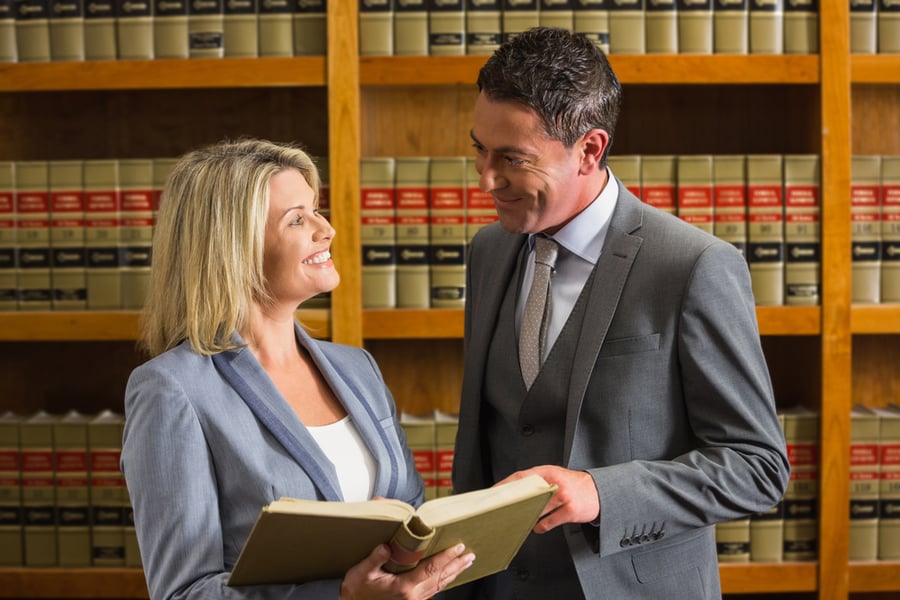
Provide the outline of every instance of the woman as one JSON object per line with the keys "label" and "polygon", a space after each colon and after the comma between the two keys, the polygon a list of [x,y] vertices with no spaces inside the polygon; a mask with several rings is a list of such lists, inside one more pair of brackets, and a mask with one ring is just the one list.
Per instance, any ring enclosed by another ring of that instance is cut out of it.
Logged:
{"label": "woman", "polygon": [[395,497],[416,505],[423,500],[423,486],[398,423],[394,402],[372,357],[365,350],[311,339],[294,321],[294,309],[305,300],[334,288],[340,282],[329,252],[335,231],[317,211],[319,176],[309,156],[295,147],[257,140],[220,143],[182,157],[166,183],[155,233],[153,265],[143,318],[142,345],[153,358],[132,373],[126,389],[126,424],[121,461],[133,506],[141,553],[151,598],[428,598],[450,583],[475,558],[461,547],[446,550],[407,574],[392,575],[380,569],[390,556],[389,548],[380,546],[339,580],[316,581],[301,585],[227,587],[227,577],[262,506],[283,496],[334,501]]}

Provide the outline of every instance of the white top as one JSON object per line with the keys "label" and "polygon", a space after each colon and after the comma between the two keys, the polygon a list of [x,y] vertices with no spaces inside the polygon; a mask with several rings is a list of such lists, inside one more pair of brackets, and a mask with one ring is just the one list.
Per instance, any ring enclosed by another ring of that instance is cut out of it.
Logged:
{"label": "white top", "polygon": [[362,501],[370,499],[374,489],[375,469],[375,460],[349,416],[329,425],[306,428],[335,467],[344,501]]}

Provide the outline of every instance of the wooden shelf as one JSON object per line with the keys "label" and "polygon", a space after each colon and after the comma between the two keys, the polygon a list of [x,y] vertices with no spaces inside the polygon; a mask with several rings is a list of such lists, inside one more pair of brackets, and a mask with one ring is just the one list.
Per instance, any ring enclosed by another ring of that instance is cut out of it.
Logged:
{"label": "wooden shelf", "polygon": [[814,592],[817,588],[817,562],[787,562],[781,563],[719,564],[722,594],[778,593],[797,592]]}
{"label": "wooden shelf", "polygon": [[757,316],[761,335],[768,336],[797,335],[819,335],[821,331],[821,310],[820,306],[796,307],[778,306],[780,307],[757,307]]}
{"label": "wooden shelf", "polygon": [[874,54],[854,54],[850,56],[851,66],[851,83],[888,84],[900,84],[900,55]]}
{"label": "wooden shelf", "polygon": [[880,561],[876,562],[850,562],[849,567],[849,591],[854,592],[895,592],[900,589],[900,561]]}
{"label": "wooden shelf", "polygon": [[38,599],[42,598],[127,599],[145,599],[149,597],[142,569],[130,568],[0,568],[0,598],[27,598]]}
{"label": "wooden shelf", "polygon": [[851,333],[856,334],[893,334],[900,333],[900,304],[875,304],[871,305],[854,305],[851,309]]}

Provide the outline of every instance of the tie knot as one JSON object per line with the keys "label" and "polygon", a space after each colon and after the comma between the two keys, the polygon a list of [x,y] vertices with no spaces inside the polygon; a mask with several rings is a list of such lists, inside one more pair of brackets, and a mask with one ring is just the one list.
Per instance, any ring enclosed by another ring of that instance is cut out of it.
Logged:
{"label": "tie knot", "polygon": [[558,250],[558,244],[552,239],[543,235],[538,235],[534,237],[535,247],[535,263],[543,264],[552,269],[554,268]]}

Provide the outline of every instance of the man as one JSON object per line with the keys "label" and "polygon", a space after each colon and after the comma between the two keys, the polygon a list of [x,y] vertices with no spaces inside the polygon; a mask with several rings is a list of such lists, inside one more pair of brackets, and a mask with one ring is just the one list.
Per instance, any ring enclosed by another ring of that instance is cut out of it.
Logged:
{"label": "man", "polygon": [[[721,597],[713,525],[768,509],[781,498],[790,475],[783,436],[776,415],[770,378],[761,348],[747,265],[735,247],[638,201],[605,167],[621,102],[621,88],[603,53],[585,38],[560,29],[539,28],[520,34],[495,52],[479,73],[472,131],[481,188],[492,193],[500,221],[475,236],[468,261],[465,319],[465,367],[453,479],[455,491],[467,491],[535,472],[560,488],[508,571],[461,588],[456,594],[495,599],[657,598],[694,600]],[[549,315],[532,305],[531,286],[550,278]],[[535,262],[535,246],[556,248]]]}

